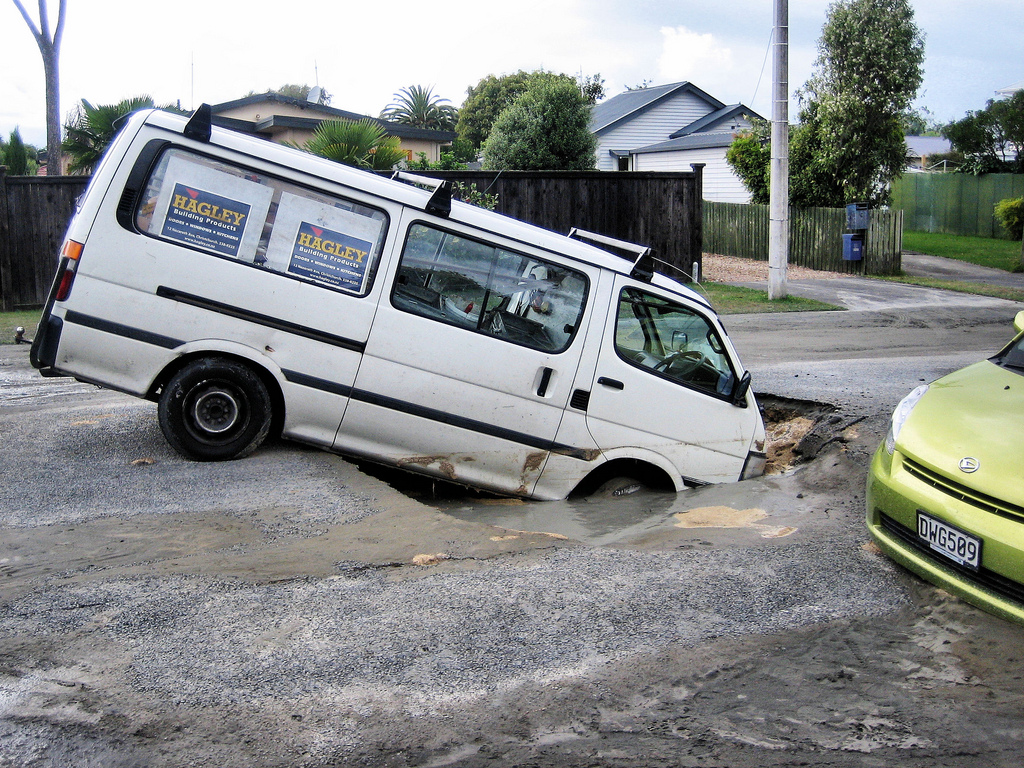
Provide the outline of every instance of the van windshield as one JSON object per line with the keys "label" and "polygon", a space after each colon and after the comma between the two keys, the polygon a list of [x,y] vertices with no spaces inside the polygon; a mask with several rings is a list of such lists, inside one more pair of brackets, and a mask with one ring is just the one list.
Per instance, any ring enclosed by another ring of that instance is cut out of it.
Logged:
{"label": "van windshield", "polygon": [[615,339],[616,350],[620,357],[633,365],[681,384],[721,396],[728,396],[732,391],[735,375],[719,334],[707,319],[685,306],[635,288],[625,288],[620,296]]}

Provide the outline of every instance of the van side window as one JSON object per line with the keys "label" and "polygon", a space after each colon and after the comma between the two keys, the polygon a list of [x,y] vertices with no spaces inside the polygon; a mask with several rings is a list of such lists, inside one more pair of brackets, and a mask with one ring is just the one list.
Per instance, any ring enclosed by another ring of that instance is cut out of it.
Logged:
{"label": "van side window", "polygon": [[314,191],[259,172],[177,149],[164,152],[150,176],[135,216],[136,227],[145,234],[317,284],[358,294],[367,292],[382,249],[387,219],[383,212],[341,197]]}
{"label": "van side window", "polygon": [[631,364],[684,385],[726,397],[732,390],[735,376],[719,334],[704,317],[682,305],[634,288],[625,288],[620,295],[615,341],[617,354]]}
{"label": "van side window", "polygon": [[391,303],[397,308],[446,323],[543,351],[560,352],[568,347],[579,325],[584,307],[588,284],[585,276],[576,270],[421,224],[410,226],[397,274]]}

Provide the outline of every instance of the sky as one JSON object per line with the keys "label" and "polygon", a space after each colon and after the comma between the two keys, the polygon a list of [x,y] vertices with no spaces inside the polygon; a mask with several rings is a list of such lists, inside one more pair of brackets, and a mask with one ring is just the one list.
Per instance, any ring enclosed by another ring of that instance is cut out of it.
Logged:
{"label": "sky", "polygon": [[[215,104],[292,83],[323,86],[337,108],[377,116],[399,89],[413,85],[432,86],[434,93],[459,107],[470,87],[488,75],[535,69],[603,77],[608,97],[645,82],[653,85],[689,81],[726,104],[742,103],[770,118],[771,60],[767,55],[773,22],[773,0],[663,0],[518,0],[514,3],[479,0],[390,0],[386,4],[296,0],[255,10],[251,0],[211,0],[170,4],[120,0],[69,0],[60,60],[62,122],[83,97],[96,106],[143,94],[190,110],[205,102]],[[961,118],[970,110],[983,109],[996,90],[1024,81],[1024,2],[1017,0],[912,0],[916,23],[925,36],[924,80],[917,103],[941,123]],[[45,105],[42,60],[34,38],[12,0],[0,0],[0,133],[5,139],[16,126],[27,143],[45,146]],[[795,91],[811,76],[828,0],[789,0],[789,91]],[[37,0],[23,0],[31,16],[38,21]],[[47,0],[51,24],[56,22],[57,0]]]}

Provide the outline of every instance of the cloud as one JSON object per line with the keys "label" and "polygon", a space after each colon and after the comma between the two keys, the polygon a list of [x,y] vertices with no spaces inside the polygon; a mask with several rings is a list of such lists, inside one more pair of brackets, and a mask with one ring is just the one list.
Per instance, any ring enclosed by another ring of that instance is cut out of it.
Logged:
{"label": "cloud", "polygon": [[709,33],[699,33],[682,26],[676,27],[662,27],[660,31],[663,39],[662,52],[658,62],[660,77],[665,81],[689,80],[698,85],[711,79],[718,79],[719,73],[731,71],[735,66],[731,49],[717,42],[714,35]]}

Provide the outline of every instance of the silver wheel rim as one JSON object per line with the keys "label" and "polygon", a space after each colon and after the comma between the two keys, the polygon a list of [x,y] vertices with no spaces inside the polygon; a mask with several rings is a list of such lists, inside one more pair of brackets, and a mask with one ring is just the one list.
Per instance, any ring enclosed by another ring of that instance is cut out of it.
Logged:
{"label": "silver wheel rim", "polygon": [[230,392],[222,388],[215,388],[205,392],[196,398],[193,410],[194,421],[198,428],[207,433],[217,435],[222,434],[232,429],[239,420],[240,412],[239,404],[234,395]]}

